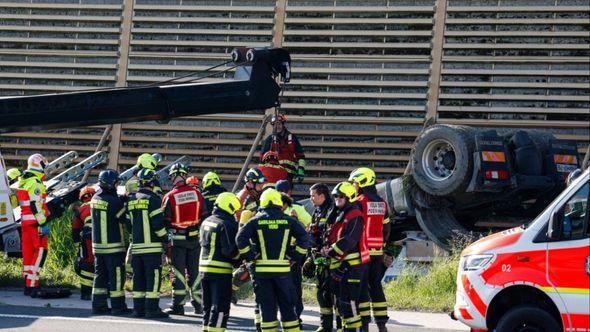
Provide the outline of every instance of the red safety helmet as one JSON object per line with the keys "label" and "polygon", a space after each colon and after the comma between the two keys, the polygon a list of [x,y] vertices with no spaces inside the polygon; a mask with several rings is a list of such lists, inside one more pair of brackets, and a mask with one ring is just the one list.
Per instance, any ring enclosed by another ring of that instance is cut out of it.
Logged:
{"label": "red safety helmet", "polygon": [[86,201],[91,199],[92,197],[96,192],[96,191],[93,187],[89,186],[86,186],[80,190],[79,197],[80,200],[82,201]]}
{"label": "red safety helmet", "polygon": [[193,176],[190,177],[186,179],[186,184],[192,187],[197,187],[199,185],[199,181],[197,177]]}
{"label": "red safety helmet", "polygon": [[264,154],[262,158],[262,162],[265,163],[278,164],[279,162],[279,157],[277,152],[270,150],[272,151],[268,151],[265,153]]}
{"label": "red safety helmet", "polygon": [[286,116],[283,114],[279,113],[274,115],[273,116],[271,119],[271,124],[273,125],[278,121],[282,123],[285,123],[287,120]]}

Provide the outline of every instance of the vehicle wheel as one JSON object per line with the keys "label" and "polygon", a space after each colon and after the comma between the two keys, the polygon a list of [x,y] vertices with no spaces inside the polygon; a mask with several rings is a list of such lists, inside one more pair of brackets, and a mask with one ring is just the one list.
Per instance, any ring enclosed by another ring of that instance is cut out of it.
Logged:
{"label": "vehicle wheel", "polygon": [[547,311],[531,306],[521,306],[510,310],[501,317],[496,328],[495,332],[547,332],[560,331],[560,325]]}
{"label": "vehicle wheel", "polygon": [[471,178],[473,166],[474,136],[475,131],[470,128],[448,125],[435,125],[425,130],[418,138],[415,144],[412,165],[413,177],[418,186],[427,193],[436,196],[444,196],[462,192],[468,185]]}

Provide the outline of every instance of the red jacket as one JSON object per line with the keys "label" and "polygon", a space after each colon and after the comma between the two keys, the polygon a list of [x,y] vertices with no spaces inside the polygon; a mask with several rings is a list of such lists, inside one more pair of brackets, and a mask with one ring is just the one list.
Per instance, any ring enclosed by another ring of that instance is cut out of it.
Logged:
{"label": "red jacket", "polygon": [[263,173],[263,174],[266,179],[265,187],[267,185],[274,186],[274,184],[280,180],[288,180],[288,173],[285,168],[279,165],[275,165],[266,163],[268,164],[261,164],[256,167]]}
{"label": "red jacket", "polygon": [[306,158],[302,147],[297,137],[285,129],[281,134],[274,134],[267,136],[262,146],[260,158],[262,160],[263,154],[270,150],[278,152],[279,157],[279,163],[290,173],[296,173],[297,171],[299,160]]}
{"label": "red jacket", "polygon": [[[184,182],[176,183],[174,188],[164,196],[162,203],[164,208],[165,218],[168,226],[176,230],[198,231],[198,227],[203,219],[207,217],[207,209],[201,192],[193,187],[187,186]],[[192,236],[197,234],[186,234]]]}
{"label": "red jacket", "polygon": [[92,249],[92,219],[90,205],[89,203],[84,203],[74,211],[74,215],[72,223],[72,236],[75,243],[80,243],[80,249],[78,255],[80,257],[80,261],[90,263],[94,262],[94,257]]}
{"label": "red jacket", "polygon": [[381,254],[383,249],[384,239],[383,229],[385,224],[389,222],[388,213],[388,207],[386,202],[379,197],[370,197],[363,193],[358,199],[364,219],[363,235],[366,241],[368,247],[373,253],[371,254]]}

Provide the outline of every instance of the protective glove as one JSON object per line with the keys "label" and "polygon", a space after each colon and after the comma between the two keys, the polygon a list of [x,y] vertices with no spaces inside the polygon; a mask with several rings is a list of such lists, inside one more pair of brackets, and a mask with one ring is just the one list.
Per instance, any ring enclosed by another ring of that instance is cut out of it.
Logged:
{"label": "protective glove", "polygon": [[299,183],[303,182],[305,175],[305,168],[301,166],[299,166],[297,170],[297,174],[295,175],[294,180]]}
{"label": "protective glove", "polygon": [[388,268],[392,265],[394,258],[393,260],[393,256],[387,253],[384,253],[383,258],[383,263],[386,268]]}
{"label": "protective glove", "polygon": [[48,224],[46,223],[38,227],[39,235],[42,236],[48,236],[50,233],[50,229]]}
{"label": "protective glove", "polygon": [[314,261],[312,257],[308,257],[302,266],[302,275],[308,278],[313,278],[315,275],[315,266]]}

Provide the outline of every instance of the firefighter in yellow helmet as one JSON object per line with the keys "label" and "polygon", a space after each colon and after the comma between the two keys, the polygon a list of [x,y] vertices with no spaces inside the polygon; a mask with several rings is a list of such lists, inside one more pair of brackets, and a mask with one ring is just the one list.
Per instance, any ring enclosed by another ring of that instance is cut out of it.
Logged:
{"label": "firefighter in yellow helmet", "polygon": [[337,300],[336,306],[346,332],[359,331],[362,325],[359,309],[359,301],[364,277],[369,253],[363,242],[363,214],[355,203],[357,196],[354,186],[347,182],[341,182],[335,186],[332,192],[336,208],[335,219],[332,223],[329,233],[327,244],[322,250],[322,255],[330,259],[329,266],[332,288]]}
{"label": "firefighter in yellow helmet", "polygon": [[219,176],[216,172],[210,171],[205,174],[202,179],[202,193],[205,200],[205,203],[210,214],[212,212],[214,204],[219,194],[227,191],[222,185],[221,180]]}
{"label": "firefighter in yellow helmet", "polygon": [[[261,331],[277,331],[279,324],[277,317],[277,306],[281,313],[281,320],[282,330],[286,332],[295,332],[300,330],[300,324],[295,311],[294,287],[290,274],[291,260],[297,260],[306,253],[309,246],[309,237],[303,226],[295,219],[283,213],[281,195],[276,189],[268,188],[261,195],[258,213],[239,229],[236,241],[240,253],[244,259],[250,262],[254,262],[254,290],[257,304],[260,308],[262,318]],[[290,250],[291,238],[295,238],[296,244],[293,250]]]}
{"label": "firefighter in yellow helmet", "polygon": [[372,312],[374,319],[379,331],[386,331],[386,324],[388,320],[387,309],[387,305],[381,281],[386,271],[385,261],[391,261],[391,259],[384,259],[384,255],[391,257],[392,253],[388,252],[384,252],[385,244],[389,240],[390,232],[390,224],[387,203],[378,195],[375,187],[376,181],[376,173],[371,169],[366,167],[362,167],[352,171],[348,179],[354,186],[358,195],[358,201],[364,218],[363,232],[370,254],[370,262],[367,269],[366,282],[361,292],[361,297],[360,310],[364,328],[368,330],[368,325],[371,319],[370,313]]}
{"label": "firefighter in yellow helmet", "polygon": [[242,206],[235,194],[229,192],[219,193],[214,203],[214,207],[211,215],[202,222],[200,230],[201,257],[199,265],[203,298],[203,331],[225,331],[230,312],[230,306],[232,294],[232,268],[238,263],[239,253],[235,242],[238,226],[234,214]]}
{"label": "firefighter in yellow helmet", "polygon": [[[158,164],[157,160],[150,154],[144,153],[139,156],[136,164],[139,168],[136,174],[138,174],[142,169],[146,169],[155,171]],[[160,196],[163,196],[163,191],[159,182],[156,175],[154,180],[152,189],[154,193]],[[135,182],[131,182],[131,186],[137,187],[138,186]],[[133,179],[129,181],[134,181]]]}

